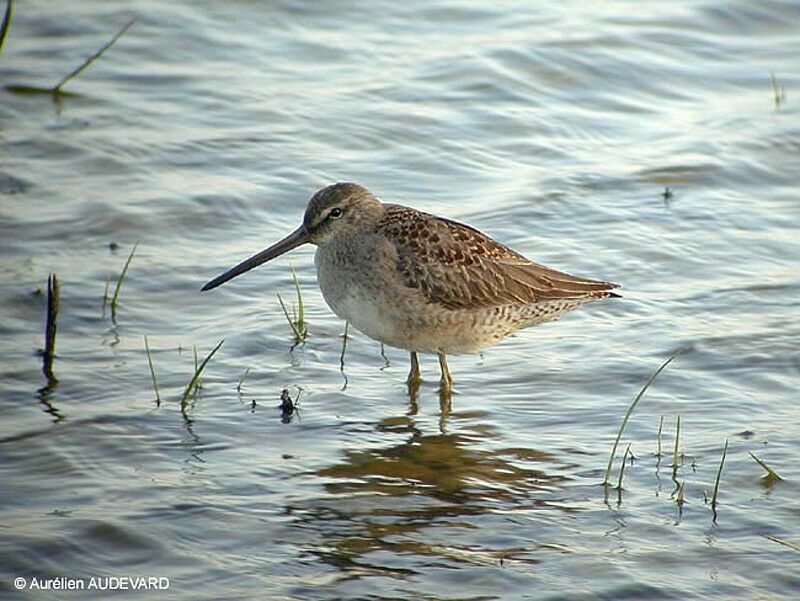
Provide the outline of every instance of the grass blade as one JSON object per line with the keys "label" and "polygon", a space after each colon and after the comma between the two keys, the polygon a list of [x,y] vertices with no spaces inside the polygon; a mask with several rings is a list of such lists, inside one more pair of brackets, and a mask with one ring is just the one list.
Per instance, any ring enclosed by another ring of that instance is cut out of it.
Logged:
{"label": "grass blade", "polygon": [[301,334],[303,339],[307,336],[307,329],[304,320],[304,306],[301,292],[296,272],[293,266],[290,266],[294,284],[295,285],[298,302],[298,311],[296,325],[298,330]]}
{"label": "grass blade", "polygon": [[2,23],[0,26],[0,50],[1,52],[10,25],[12,13],[12,0],[7,0],[7,4]]}
{"label": "grass blade", "polygon": [[[197,349],[196,345],[193,345],[193,349],[194,367],[196,373],[198,369],[198,360]],[[201,381],[199,377],[195,380],[194,389],[195,391],[201,388]]]}
{"label": "grass blade", "polygon": [[617,488],[620,492],[622,489],[623,480],[626,463],[627,458],[630,451],[631,444],[629,443],[624,453],[619,475]]}
{"label": "grass blade", "polygon": [[56,275],[53,272],[48,279],[48,284],[47,307],[45,337],[45,347],[43,357],[43,372],[48,381],[51,385],[58,381],[53,372],[53,363],[55,352],[55,348],[57,329],[57,319],[60,303],[60,286]]}
{"label": "grass blade", "polygon": [[773,485],[776,482],[784,479],[780,476],[773,470],[763,461],[756,456],[750,451],[749,454],[763,469],[767,471],[767,475],[762,478],[762,483],[768,487]]}
{"label": "grass blade", "polygon": [[659,425],[657,437],[657,452],[656,456],[660,459],[662,456],[662,433],[663,427],[664,417],[665,416],[661,415]]}
{"label": "grass blade", "polygon": [[240,378],[236,387],[237,392],[241,393],[242,385],[250,370],[249,366]]}
{"label": "grass blade", "polygon": [[154,365],[152,359],[151,352],[149,346],[147,335],[144,335],[144,341],[148,362],[151,375],[156,396],[156,401],[159,406],[161,401],[159,392],[157,384],[156,375],[154,369]]}
{"label": "grass blade", "polygon": [[111,278],[112,277],[108,276],[105,285],[103,296],[103,303],[102,307],[103,313],[103,317],[105,317],[105,311],[107,306],[110,299],[109,292]]}
{"label": "grass blade", "polygon": [[343,339],[342,348],[340,356],[340,366],[342,371],[344,370],[346,349],[347,347],[349,325],[349,321],[346,319],[345,324]]}
{"label": "grass blade", "polygon": [[308,330],[304,320],[304,305],[297,275],[293,265],[291,271],[297,297],[297,308],[293,303],[292,308],[292,314],[290,317],[287,307],[279,293],[277,296],[285,317],[293,333],[295,346],[301,343],[307,338]]}
{"label": "grass blade", "polygon": [[714,487],[711,504],[715,511],[717,500],[720,480],[727,452],[728,446],[728,441],[726,438],[720,465],[717,474]]}
{"label": "grass blade", "polygon": [[284,302],[279,294],[277,294],[278,299],[288,324],[289,324],[292,331],[296,342],[300,342],[301,338],[299,331],[298,331],[294,321],[290,316]]}
{"label": "grass blade", "polygon": [[785,546],[794,550],[800,552],[800,545],[787,541],[775,536],[767,535],[762,535],[766,538],[772,541]]}
{"label": "grass blade", "polygon": [[774,100],[776,110],[778,110],[782,104],[786,101],[786,96],[785,89],[778,82],[774,72],[770,71],[770,76],[773,90]]}
{"label": "grass blade", "polygon": [[679,447],[681,424],[681,418],[678,414],[676,425],[676,434],[674,447],[673,452],[673,460],[672,467],[676,470],[679,466],[678,460],[679,456]]}
{"label": "grass blade", "polygon": [[621,436],[628,421],[633,411],[647,390],[659,374],[678,356],[688,351],[689,347],[684,347],[674,352],[651,376],[629,407],[624,417],[612,448],[604,478],[603,486],[609,486],[610,482],[609,480],[613,463]]}
{"label": "grass blade", "polygon": [[213,349],[196,369],[194,374],[185,389],[181,401],[181,409],[185,411],[188,400],[192,392],[196,387],[199,378],[203,370],[214,355],[224,343],[224,338]]}
{"label": "grass blade", "polygon": [[128,269],[138,245],[138,240],[134,245],[125,263],[118,279],[117,283],[111,302],[111,306],[112,318],[115,318],[118,300],[122,285],[125,279]]}
{"label": "grass blade", "polygon": [[70,80],[78,75],[87,68],[116,42],[135,23],[136,19],[131,19],[128,23],[121,28],[108,42],[89,57],[78,67],[62,78],[51,90],[54,96],[58,96],[61,92],[61,88]]}

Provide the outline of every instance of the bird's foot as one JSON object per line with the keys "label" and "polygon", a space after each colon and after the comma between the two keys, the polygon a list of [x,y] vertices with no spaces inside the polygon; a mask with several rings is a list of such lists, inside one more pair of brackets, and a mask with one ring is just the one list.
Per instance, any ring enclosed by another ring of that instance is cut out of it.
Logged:
{"label": "bird's foot", "polygon": [[412,402],[416,401],[419,390],[422,383],[421,377],[417,373],[417,377],[412,377],[410,374],[407,380],[408,394],[409,397]]}
{"label": "bird's foot", "polygon": [[410,354],[410,370],[407,378],[408,394],[413,403],[416,399],[418,390],[419,390],[422,380],[417,353],[412,351]]}
{"label": "bird's foot", "polygon": [[452,407],[452,388],[451,383],[446,385],[444,381],[442,381],[439,391],[440,411],[440,415],[442,421],[440,425],[444,425],[444,420],[450,415]]}
{"label": "bird's foot", "polygon": [[447,363],[445,354],[441,350],[438,354],[441,369],[440,392],[440,398],[448,398],[448,404],[452,396],[452,386],[453,380]]}

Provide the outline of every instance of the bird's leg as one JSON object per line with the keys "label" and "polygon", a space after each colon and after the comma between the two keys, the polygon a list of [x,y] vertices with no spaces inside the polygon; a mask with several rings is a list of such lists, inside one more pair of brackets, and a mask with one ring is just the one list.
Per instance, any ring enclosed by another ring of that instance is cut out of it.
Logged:
{"label": "bird's leg", "polygon": [[410,354],[410,371],[408,375],[407,382],[409,395],[413,403],[416,398],[416,395],[422,380],[420,372],[418,357],[416,352],[412,351]]}
{"label": "bird's leg", "polygon": [[448,396],[449,396],[452,390],[452,378],[449,370],[444,352],[438,350],[438,355],[441,371],[440,391]]}
{"label": "bird's leg", "polygon": [[410,371],[407,380],[409,383],[413,381],[420,381],[421,379],[418,357],[416,352],[412,351],[410,354]]}
{"label": "bird's leg", "polygon": [[438,355],[442,374],[439,393],[440,399],[440,408],[441,412],[440,429],[444,434],[444,429],[447,416],[449,416],[451,410],[452,390],[452,378],[446,361],[446,357],[444,353],[439,350]]}

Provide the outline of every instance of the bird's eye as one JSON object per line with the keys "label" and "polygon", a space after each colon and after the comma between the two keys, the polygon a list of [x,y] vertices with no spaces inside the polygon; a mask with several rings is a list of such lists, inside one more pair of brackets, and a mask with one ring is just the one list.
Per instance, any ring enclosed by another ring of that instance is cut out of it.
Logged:
{"label": "bird's eye", "polygon": [[343,212],[341,208],[338,207],[334,207],[329,213],[329,217],[336,219],[342,216]]}

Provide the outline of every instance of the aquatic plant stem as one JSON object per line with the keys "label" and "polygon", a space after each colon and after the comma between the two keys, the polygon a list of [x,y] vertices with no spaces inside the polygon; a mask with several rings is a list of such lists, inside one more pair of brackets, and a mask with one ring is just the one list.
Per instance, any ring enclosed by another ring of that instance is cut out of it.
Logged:
{"label": "aquatic plant stem", "polygon": [[633,411],[647,390],[659,374],[678,356],[688,351],[689,347],[684,347],[676,351],[653,373],[629,407],[623,419],[611,451],[603,483],[606,487],[610,485],[610,476],[614,460],[620,439],[627,423]]}
{"label": "aquatic plant stem", "polygon": [[135,17],[125,25],[103,46],[90,56],[78,67],[66,75],[50,90],[55,97],[61,94],[61,88],[70,80],[78,75],[87,68],[116,42],[136,21]]}
{"label": "aquatic plant stem", "polygon": [[117,282],[113,296],[111,300],[111,305],[112,319],[115,319],[116,315],[116,309],[120,292],[130,264],[138,246],[138,240],[133,246],[131,251],[124,265]]}
{"label": "aquatic plant stem", "polygon": [[214,355],[224,343],[224,339],[218,343],[197,368],[193,376],[187,385],[181,399],[181,407],[182,411],[185,411],[189,398],[192,392],[196,387],[196,384],[203,370]]}
{"label": "aquatic plant stem", "polygon": [[728,447],[728,439],[726,439],[725,442],[722,456],[716,478],[712,498],[711,504],[713,510],[716,510],[716,506],[717,502],[719,487],[721,476],[723,469]]}
{"label": "aquatic plant stem", "polygon": [[148,362],[151,375],[156,396],[156,401],[159,406],[161,401],[157,383],[156,376],[153,363],[147,335],[144,335],[144,341]]}
{"label": "aquatic plant stem", "polygon": [[57,382],[53,370],[53,363],[55,354],[55,350],[57,329],[57,320],[60,304],[60,287],[57,276],[53,272],[48,279],[47,306],[45,337],[45,345],[43,357],[43,372],[48,381],[51,385]]}

